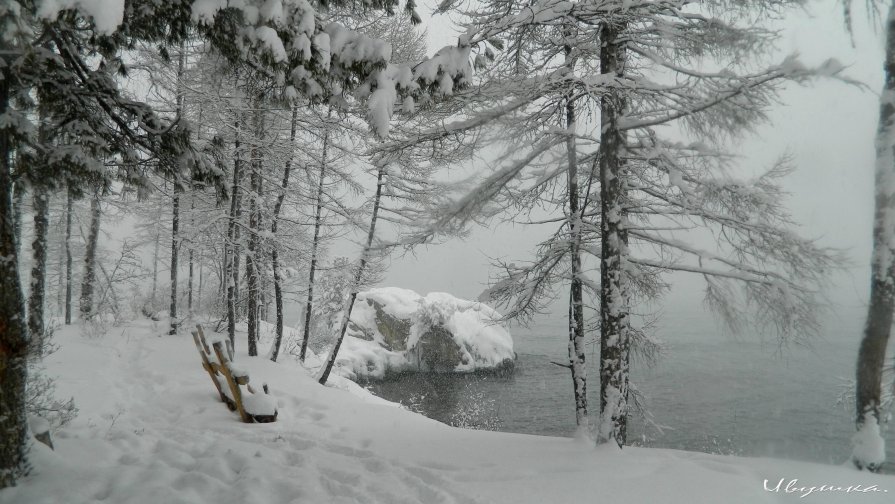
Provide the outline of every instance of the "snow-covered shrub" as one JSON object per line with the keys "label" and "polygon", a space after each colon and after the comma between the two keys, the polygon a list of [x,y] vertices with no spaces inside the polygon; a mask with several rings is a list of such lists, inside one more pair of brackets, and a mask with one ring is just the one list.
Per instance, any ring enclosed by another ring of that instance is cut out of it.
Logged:
{"label": "snow-covered shrub", "polygon": [[72,421],[78,413],[73,397],[66,400],[57,399],[55,392],[56,388],[54,377],[48,376],[42,360],[59,349],[51,342],[56,328],[48,325],[41,338],[32,338],[32,341],[37,342],[29,351],[28,374],[26,385],[26,411],[29,416],[35,416],[43,419],[50,424],[50,430],[55,431]]}
{"label": "snow-covered shrub", "polygon": [[344,303],[352,281],[353,266],[346,257],[337,257],[333,263],[316,282],[314,300],[311,318],[311,329],[309,341],[309,347],[316,353],[333,344],[339,329],[339,325],[342,319]]}

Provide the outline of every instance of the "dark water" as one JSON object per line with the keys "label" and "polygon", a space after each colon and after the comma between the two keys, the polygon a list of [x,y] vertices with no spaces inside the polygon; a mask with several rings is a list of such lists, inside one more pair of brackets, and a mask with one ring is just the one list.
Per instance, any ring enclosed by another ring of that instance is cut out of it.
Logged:
{"label": "dark water", "polygon": [[[837,464],[847,460],[853,430],[851,401],[839,402],[840,395],[848,389],[853,375],[860,325],[832,321],[810,349],[794,348],[780,352],[776,344],[720,335],[711,319],[679,317],[664,321],[659,336],[666,341],[666,353],[653,368],[634,361],[631,380],[644,397],[651,419],[632,418],[628,440],[637,445],[749,456],[770,456]],[[575,429],[571,382],[568,370],[550,363],[567,359],[563,328],[540,327],[529,331],[517,330],[513,332],[518,359],[515,373],[508,377],[464,375],[437,375],[411,374],[368,386],[378,396],[402,403],[430,417],[452,425],[540,435],[570,436]],[[895,460],[895,439],[890,428],[885,434],[890,460]],[[591,407],[598,405],[596,381],[592,379],[588,396]],[[596,377],[593,349],[589,351],[588,375]]]}

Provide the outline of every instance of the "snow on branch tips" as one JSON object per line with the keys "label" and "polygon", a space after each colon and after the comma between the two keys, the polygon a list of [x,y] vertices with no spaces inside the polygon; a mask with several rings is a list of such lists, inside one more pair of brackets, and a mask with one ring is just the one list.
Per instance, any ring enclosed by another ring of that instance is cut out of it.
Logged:
{"label": "snow on branch tips", "polygon": [[43,19],[52,20],[56,19],[63,10],[78,9],[84,14],[91,17],[98,33],[109,35],[116,31],[123,21],[124,15],[124,0],[43,0],[37,12],[38,16]]}

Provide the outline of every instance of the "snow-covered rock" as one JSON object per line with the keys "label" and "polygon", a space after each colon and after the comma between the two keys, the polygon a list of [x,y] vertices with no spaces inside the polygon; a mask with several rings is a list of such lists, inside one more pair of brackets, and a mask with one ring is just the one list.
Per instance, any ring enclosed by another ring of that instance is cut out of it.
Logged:
{"label": "snow-covered rock", "polygon": [[463,300],[446,293],[432,293],[422,296],[411,290],[390,287],[372,289],[358,294],[352,313],[350,326],[336,362],[338,374],[353,379],[371,379],[384,378],[387,374],[408,371],[444,372],[469,372],[481,370],[509,371],[513,368],[515,357],[512,338],[506,327],[500,323],[500,314],[488,306],[479,302]]}

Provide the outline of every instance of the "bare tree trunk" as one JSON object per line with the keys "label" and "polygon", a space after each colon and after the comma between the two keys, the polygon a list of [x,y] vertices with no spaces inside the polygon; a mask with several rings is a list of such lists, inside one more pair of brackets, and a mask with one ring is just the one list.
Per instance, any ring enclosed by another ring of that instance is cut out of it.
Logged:
{"label": "bare tree trunk", "polygon": [[181,192],[178,182],[175,181],[173,190],[172,207],[172,229],[171,246],[170,275],[171,289],[169,315],[170,323],[169,335],[176,335],[178,328],[177,315],[177,295],[178,273],[179,235],[179,223],[180,217],[179,212],[180,196]]}
{"label": "bare tree trunk", "polygon": [[[282,282],[278,258],[278,245],[276,237],[279,216],[287,189],[294,156],[290,154],[285,165],[281,189],[276,201],[272,216],[271,229],[271,235],[274,241],[271,245],[271,261],[273,273],[273,280],[275,297],[276,327],[275,339],[270,352],[270,359],[276,362],[282,342],[284,324]],[[290,135],[290,149],[294,149],[297,127],[297,106],[293,106],[292,111]]]}
{"label": "bare tree trunk", "polygon": [[[25,391],[27,376],[27,356],[29,344],[28,328],[25,323],[24,299],[18,274],[18,257],[16,247],[10,156],[13,146],[8,127],[0,130],[0,257],[5,258],[0,263],[0,385],[0,470],[0,489],[15,485],[17,480],[28,473],[29,467],[27,459],[28,441],[25,409],[26,405]],[[0,68],[0,116],[5,115],[9,107],[10,94],[9,83],[12,79]],[[0,38],[0,49],[8,49],[8,42]],[[2,61],[7,62],[5,55]]]}
{"label": "bare tree trunk", "polygon": [[856,426],[858,433],[852,461],[858,468],[878,472],[885,461],[884,441],[878,432],[883,419],[881,413],[881,392],[885,354],[889,340],[895,305],[895,249],[892,236],[895,231],[895,188],[891,182],[895,176],[895,105],[891,98],[895,90],[895,3],[893,1],[887,21],[887,37],[884,67],[885,73],[884,89],[882,95],[876,144],[875,213],[873,236],[873,254],[871,265],[870,297],[865,328],[858,355],[856,370]]}
{"label": "bare tree trunk", "polygon": [[199,262],[199,273],[198,288],[196,302],[196,310],[201,314],[202,304],[202,298],[204,282],[204,264],[200,253]]}
{"label": "bare tree trunk", "polygon": [[[52,231],[54,235],[62,233],[62,239],[58,236],[53,237],[59,240],[60,245],[56,251],[57,257],[55,263],[56,271],[55,269],[56,278],[55,289],[51,289],[56,292],[55,306],[58,314],[64,315],[65,292],[65,248],[61,243],[64,238],[64,228],[63,215],[58,216],[60,220],[54,223]],[[53,213],[51,208],[51,214]]]}
{"label": "bare tree trunk", "polygon": [[[626,187],[624,163],[625,137],[619,126],[619,120],[627,107],[622,92],[615,91],[601,97],[601,134],[600,157],[601,209],[602,228],[601,245],[601,287],[600,298],[601,320],[600,394],[601,418],[599,437],[602,442],[612,440],[622,447],[626,442],[628,406],[629,326],[628,306],[629,302],[625,274],[625,263],[627,259],[627,237],[625,209]],[[626,55],[625,43],[619,37],[624,28],[618,20],[609,19],[601,28],[601,74],[619,77],[623,77]]]}
{"label": "bare tree trunk", "polygon": [[375,229],[378,217],[383,187],[385,183],[386,163],[380,163],[378,169],[376,190],[371,220],[366,243],[362,251],[359,263],[353,281],[340,327],[340,332],[333,348],[328,356],[318,381],[325,385],[334,365],[338,352],[346,334],[352,311],[369,257],[371,252],[375,235]]}
{"label": "bare tree trunk", "polygon": [[93,299],[96,277],[96,260],[101,220],[100,194],[102,189],[97,188],[91,200],[91,223],[88,238],[86,245],[85,262],[80,301],[80,309],[83,320],[91,320],[95,313],[95,308],[93,304]]}
{"label": "bare tree trunk", "polygon": [[44,335],[45,319],[45,301],[48,253],[47,247],[48,243],[49,221],[49,197],[47,189],[42,186],[35,186],[32,191],[33,197],[33,204],[34,234],[32,244],[33,261],[32,265],[28,309],[28,319],[29,331],[33,340],[33,348],[38,349],[43,348],[42,339]]}
{"label": "bare tree trunk", "polygon": [[[300,352],[300,361],[304,363],[310,336],[310,329],[314,295],[315,275],[318,257],[317,258],[322,220],[323,196],[324,181],[327,164],[327,160],[329,141],[329,132],[328,128],[324,136],[322,156],[318,179],[318,185],[316,195],[316,203],[314,227],[314,233],[312,242],[311,259],[309,269],[308,289],[307,296],[303,329],[303,334]],[[331,117],[331,108],[327,117]]]}
{"label": "bare tree trunk", "polygon": [[[577,127],[577,119],[574,101],[569,95],[566,104],[566,124],[568,135],[566,143],[568,166],[568,190],[569,206],[568,223],[570,235],[569,242],[571,269],[569,319],[569,333],[568,354],[575,401],[576,423],[579,429],[586,432],[588,421],[586,379],[583,304],[583,289],[580,246],[581,246],[581,212],[579,208],[578,163],[575,135]],[[573,72],[575,63],[572,53],[572,46],[567,42],[564,48],[566,57],[566,64]],[[571,34],[567,29],[566,36],[571,38]]]}
{"label": "bare tree trunk", "polygon": [[12,214],[16,254],[20,254],[21,250],[22,228],[24,205],[24,197],[26,193],[26,188],[24,182],[20,179],[13,184],[13,212]]}
{"label": "bare tree trunk", "polygon": [[231,201],[227,239],[225,246],[225,265],[224,278],[227,283],[226,295],[227,299],[228,336],[231,343],[231,347],[235,347],[236,303],[237,299],[238,265],[238,256],[239,252],[236,243],[238,230],[237,225],[239,214],[240,196],[239,198],[241,171],[240,144],[239,136],[240,132],[240,117],[238,113],[235,123],[234,159],[233,176],[231,188]]}
{"label": "bare tree trunk", "polygon": [[65,248],[66,263],[65,274],[65,324],[70,325],[72,321],[72,288],[73,266],[73,257],[71,243],[73,208],[73,201],[74,199],[71,188],[68,188],[66,198],[66,209]]}
{"label": "bare tree trunk", "polygon": [[194,252],[192,248],[190,248],[188,255],[188,314],[192,315],[193,311],[193,295],[194,273]]}
{"label": "bare tree trunk", "polygon": [[157,210],[156,233],[156,237],[154,246],[153,261],[153,270],[152,289],[151,302],[153,312],[156,308],[158,276],[159,253],[161,237],[161,216],[162,212],[160,207]]}
{"label": "bare tree trunk", "polygon": [[[193,246],[190,246],[188,253],[188,314],[191,316],[193,312],[193,298],[194,276],[194,251]],[[193,223],[194,221],[195,199],[194,194],[195,189],[193,189],[190,194],[190,229],[194,229]]]}
{"label": "bare tree trunk", "polygon": [[248,343],[248,355],[257,356],[258,327],[259,301],[259,278],[258,253],[260,248],[259,237],[260,215],[260,195],[262,155],[261,151],[257,146],[262,134],[263,121],[261,116],[259,100],[255,108],[253,129],[255,133],[255,137],[251,152],[251,164],[252,168],[250,184],[251,188],[249,223],[248,249],[246,255],[247,297]]}
{"label": "bare tree trunk", "polygon": [[[171,259],[170,267],[171,293],[169,316],[170,324],[169,335],[175,335],[178,329],[177,298],[180,238],[179,234],[180,218],[180,196],[183,192],[179,178],[179,170],[175,170],[176,176],[173,181],[172,226]],[[182,42],[179,47],[176,83],[175,112],[179,120],[183,114],[184,96],[182,82],[185,66],[185,52],[184,45]]]}

